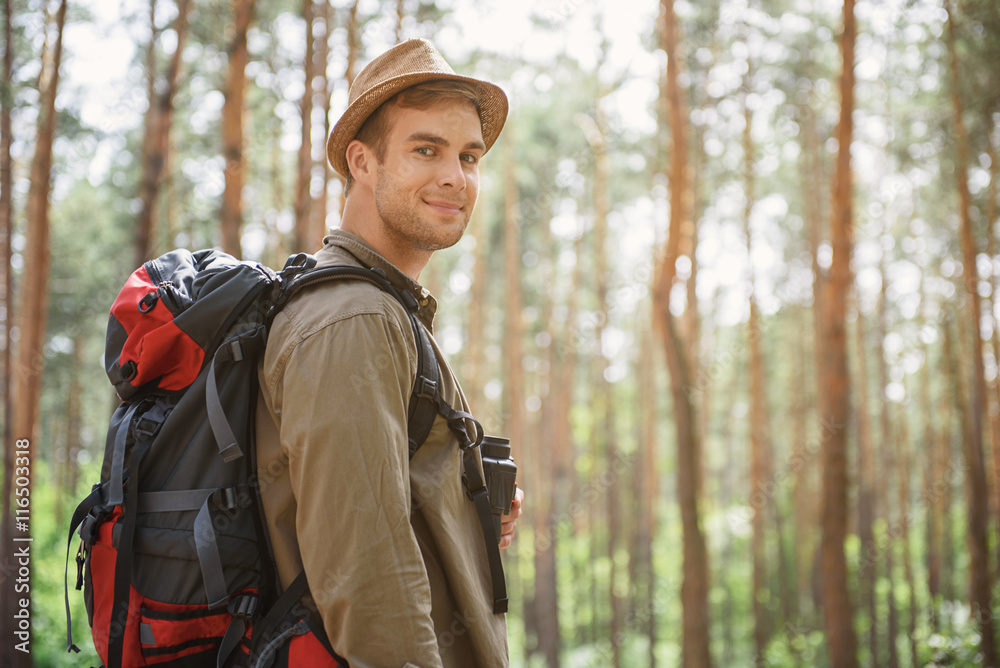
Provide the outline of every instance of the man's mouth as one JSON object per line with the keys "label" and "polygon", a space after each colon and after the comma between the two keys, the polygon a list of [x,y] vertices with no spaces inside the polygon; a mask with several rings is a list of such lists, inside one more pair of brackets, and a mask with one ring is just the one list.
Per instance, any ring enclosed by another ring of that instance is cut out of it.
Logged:
{"label": "man's mouth", "polygon": [[431,208],[446,214],[457,214],[461,212],[462,208],[461,204],[459,204],[441,200],[424,200]]}

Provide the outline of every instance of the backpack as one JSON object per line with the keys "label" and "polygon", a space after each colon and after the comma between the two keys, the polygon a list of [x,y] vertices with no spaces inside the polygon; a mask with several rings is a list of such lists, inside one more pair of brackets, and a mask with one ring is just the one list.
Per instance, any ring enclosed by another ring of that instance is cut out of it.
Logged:
{"label": "backpack", "polygon": [[[298,601],[308,589],[304,571],[282,592],[262,507],[257,477],[254,417],[258,392],[257,367],[264,353],[269,325],[278,311],[303,288],[332,280],[366,280],[402,303],[412,325],[418,354],[418,374],[407,410],[410,458],[424,442],[438,413],[444,416],[466,452],[481,443],[482,429],[469,413],[454,410],[442,400],[438,386],[439,370],[429,336],[416,317],[417,299],[391,285],[382,270],[345,266],[315,268],[316,259],[303,253],[290,258],[281,273],[213,250],[175,250],[147,263],[132,273],[113,305],[107,331],[105,365],[121,401],[110,421],[100,481],[74,511],[67,540],[67,567],[74,533],[79,532],[76,590],[82,587],[96,651],[109,668],[152,665],[189,666],[347,666],[330,646],[321,621]],[[68,650],[79,651],[72,641],[67,574],[64,580]],[[499,555],[489,551],[495,594],[505,598],[502,569],[498,591],[495,576]],[[476,435],[468,434],[466,419],[476,426]]]}

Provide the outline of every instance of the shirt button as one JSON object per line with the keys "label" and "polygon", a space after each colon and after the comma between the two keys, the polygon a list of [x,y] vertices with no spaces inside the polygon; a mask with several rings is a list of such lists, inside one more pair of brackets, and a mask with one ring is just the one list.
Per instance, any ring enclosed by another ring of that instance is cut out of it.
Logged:
{"label": "shirt button", "polygon": [[424,298],[419,301],[420,306],[423,307],[427,306],[429,302],[428,298]]}

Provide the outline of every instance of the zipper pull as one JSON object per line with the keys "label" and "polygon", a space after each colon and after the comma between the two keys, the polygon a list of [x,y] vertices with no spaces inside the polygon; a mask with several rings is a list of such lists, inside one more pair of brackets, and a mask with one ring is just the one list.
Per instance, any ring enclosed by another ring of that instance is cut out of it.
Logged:
{"label": "zipper pull", "polygon": [[77,573],[76,590],[80,590],[83,586],[84,582],[84,570],[85,560],[84,543],[81,539],[76,557]]}

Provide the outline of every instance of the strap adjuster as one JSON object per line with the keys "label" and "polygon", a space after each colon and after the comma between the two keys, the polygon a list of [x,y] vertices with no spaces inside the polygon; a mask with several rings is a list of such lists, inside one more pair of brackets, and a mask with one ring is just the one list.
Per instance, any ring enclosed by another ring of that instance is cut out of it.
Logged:
{"label": "strap adjuster", "polygon": [[216,505],[223,510],[232,510],[238,507],[238,500],[237,491],[235,487],[219,489],[216,493]]}
{"label": "strap adjuster", "polygon": [[136,436],[146,438],[153,438],[166,419],[170,411],[157,403],[139,417],[133,428],[133,432]]}
{"label": "strap adjuster", "polygon": [[230,600],[226,610],[235,617],[252,617],[256,610],[258,602],[258,596],[254,594],[246,594],[237,596]]}
{"label": "strap adjuster", "polygon": [[93,545],[96,541],[98,537],[97,532],[99,526],[111,510],[99,505],[92,507],[81,524],[79,530],[79,534],[84,543],[88,545]]}
{"label": "strap adjuster", "polygon": [[415,397],[432,400],[437,396],[438,383],[421,375],[417,380],[416,386]]}
{"label": "strap adjuster", "polygon": [[144,417],[139,420],[135,426],[134,431],[137,436],[148,438],[152,437],[156,432],[162,423],[162,421],[160,421]]}

